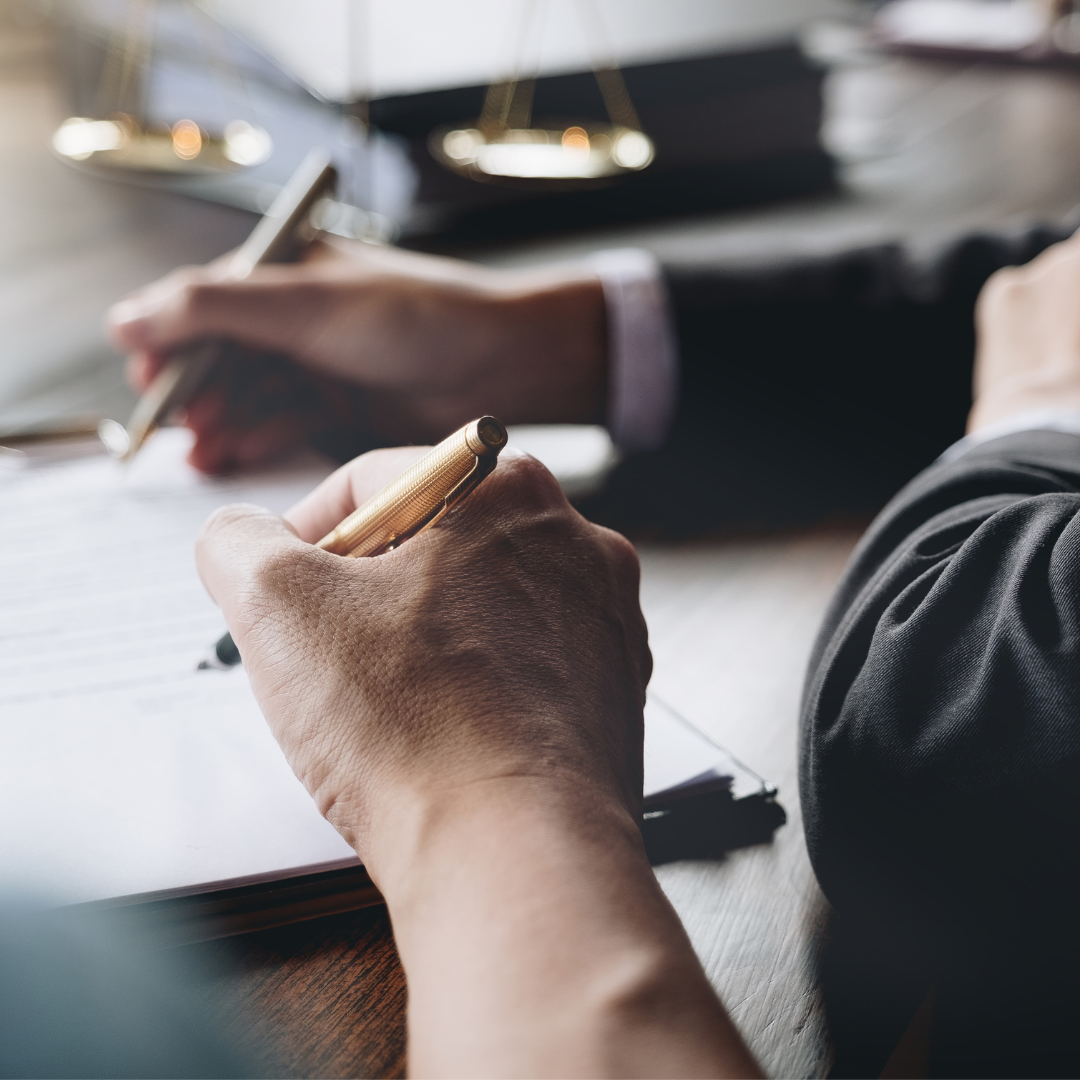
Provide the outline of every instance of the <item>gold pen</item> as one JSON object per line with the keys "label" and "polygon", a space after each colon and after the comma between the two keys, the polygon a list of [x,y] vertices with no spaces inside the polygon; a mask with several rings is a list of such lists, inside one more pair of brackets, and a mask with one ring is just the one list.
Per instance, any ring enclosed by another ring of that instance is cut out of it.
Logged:
{"label": "gold pen", "polygon": [[[309,153],[232,259],[228,274],[231,280],[243,280],[256,266],[271,262],[283,262],[292,260],[314,235],[300,235],[316,201],[333,189],[337,174],[325,149],[317,148]],[[97,432],[109,452],[122,460],[131,460],[145,442],[170,413],[190,400],[221,356],[222,342],[209,341],[180,349],[173,353],[139,399],[126,427],[114,420],[102,420]]]}
{"label": "gold pen", "polygon": [[[495,468],[499,454],[507,442],[507,430],[495,417],[485,416],[466,425],[442,441],[397,478],[365,502],[315,545],[338,556],[354,558],[374,556],[388,551],[435,524],[474,489]],[[239,663],[241,658],[230,634],[226,633],[215,645],[210,656],[199,663],[198,669],[227,669]]]}

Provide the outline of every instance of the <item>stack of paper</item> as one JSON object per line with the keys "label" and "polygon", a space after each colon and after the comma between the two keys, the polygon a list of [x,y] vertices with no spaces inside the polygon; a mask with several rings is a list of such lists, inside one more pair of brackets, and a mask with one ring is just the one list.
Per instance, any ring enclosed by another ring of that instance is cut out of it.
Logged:
{"label": "stack of paper", "polygon": [[[322,479],[331,466],[319,459],[244,480],[207,480],[183,464],[188,433],[169,429],[157,435],[130,469],[101,456],[36,468],[0,469],[0,608],[5,614],[0,655],[0,877],[52,890],[70,902],[153,895],[168,901],[200,893],[261,908],[283,901],[273,882],[301,882],[291,901],[301,902],[291,918],[378,900],[350,848],[320,815],[284,760],[254,701],[244,671],[196,671],[197,663],[224,628],[220,614],[199,583],[193,560],[194,539],[203,521],[217,506],[236,501],[257,502],[281,513]],[[654,704],[647,718],[646,793],[653,802],[676,789],[762,791],[764,786],[681,719]]]}

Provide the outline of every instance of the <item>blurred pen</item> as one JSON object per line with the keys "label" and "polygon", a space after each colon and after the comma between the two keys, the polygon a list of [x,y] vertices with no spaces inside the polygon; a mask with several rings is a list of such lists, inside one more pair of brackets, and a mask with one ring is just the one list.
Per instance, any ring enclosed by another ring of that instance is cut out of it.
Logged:
{"label": "blurred pen", "polygon": [[[236,252],[229,267],[228,276],[235,281],[245,279],[257,265],[272,262],[285,262],[295,258],[312,237],[300,235],[315,202],[330,192],[336,182],[336,172],[325,150],[318,148],[309,153],[244,243]],[[179,349],[171,355],[137,402],[126,428],[115,420],[103,420],[97,431],[109,452],[122,460],[130,461],[150,436],[171,412],[191,399],[221,356],[222,342],[209,341]]]}

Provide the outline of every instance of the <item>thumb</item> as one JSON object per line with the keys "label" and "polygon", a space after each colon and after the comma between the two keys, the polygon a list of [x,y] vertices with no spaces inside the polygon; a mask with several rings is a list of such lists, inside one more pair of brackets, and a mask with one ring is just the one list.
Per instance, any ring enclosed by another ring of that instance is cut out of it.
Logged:
{"label": "thumb", "polygon": [[281,518],[264,508],[248,504],[234,504],[220,508],[204,524],[196,541],[196,563],[200,577],[211,597],[221,608],[226,622],[239,642],[255,624],[286,610],[290,593],[303,586],[304,577],[310,577],[319,552],[299,539],[292,528]]}
{"label": "thumb", "polygon": [[191,342],[210,337],[225,337],[256,349],[292,352],[296,343],[305,339],[304,328],[320,317],[318,292],[295,265],[259,267],[245,280],[230,280],[217,265],[206,268],[183,268],[115,303],[106,316],[106,329],[113,343],[122,350],[164,353]]}

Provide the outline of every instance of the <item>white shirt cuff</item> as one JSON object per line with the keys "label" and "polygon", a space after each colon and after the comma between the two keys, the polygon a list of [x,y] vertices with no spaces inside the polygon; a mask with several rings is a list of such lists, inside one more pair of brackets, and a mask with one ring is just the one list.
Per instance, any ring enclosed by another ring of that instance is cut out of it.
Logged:
{"label": "white shirt cuff", "polygon": [[1038,430],[1056,431],[1080,436],[1080,410],[1068,408],[1045,407],[1026,411],[1013,415],[979,429],[957,441],[944,451],[938,459],[938,463],[948,463],[956,460],[973,448],[986,442],[1008,435],[1025,431]]}
{"label": "white shirt cuff", "polygon": [[658,260],[650,253],[640,249],[616,249],[596,253],[586,261],[601,280],[608,316],[609,368],[607,428],[616,447],[629,452],[656,449],[664,442],[676,409],[678,392],[678,368],[676,340],[669,311],[668,299]]}

